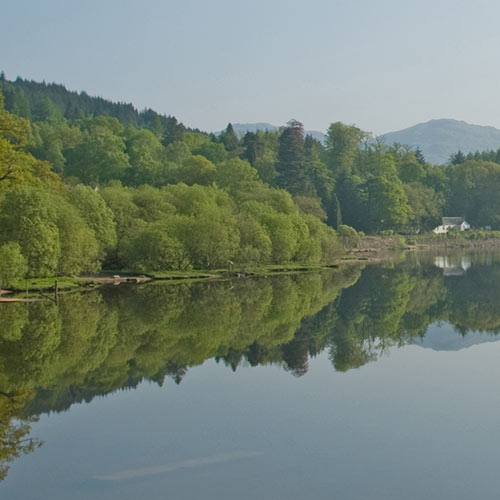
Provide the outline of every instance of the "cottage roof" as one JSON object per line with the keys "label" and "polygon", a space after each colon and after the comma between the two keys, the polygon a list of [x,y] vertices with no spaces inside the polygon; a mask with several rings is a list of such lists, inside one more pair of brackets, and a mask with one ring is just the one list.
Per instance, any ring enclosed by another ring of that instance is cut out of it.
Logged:
{"label": "cottage roof", "polygon": [[460,226],[466,220],[462,217],[443,217],[442,220],[442,225],[445,226]]}

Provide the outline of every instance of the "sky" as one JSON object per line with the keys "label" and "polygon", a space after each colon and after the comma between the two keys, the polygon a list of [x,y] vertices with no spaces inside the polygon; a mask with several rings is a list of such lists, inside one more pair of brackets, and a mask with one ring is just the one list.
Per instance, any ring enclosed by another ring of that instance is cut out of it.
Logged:
{"label": "sky", "polygon": [[227,0],[2,0],[0,13],[0,67],[10,81],[17,77],[64,84],[67,88],[119,101],[132,102],[139,110],[148,107],[161,113],[173,115],[188,126],[210,131],[222,130],[229,123],[267,122],[281,126],[292,118],[303,122],[306,129],[325,131],[330,123],[340,121],[376,134],[397,130],[432,119],[453,118],[476,124],[500,127],[500,30],[498,26],[500,3],[490,0],[422,0],[416,1],[392,0],[255,0],[249,1]]}

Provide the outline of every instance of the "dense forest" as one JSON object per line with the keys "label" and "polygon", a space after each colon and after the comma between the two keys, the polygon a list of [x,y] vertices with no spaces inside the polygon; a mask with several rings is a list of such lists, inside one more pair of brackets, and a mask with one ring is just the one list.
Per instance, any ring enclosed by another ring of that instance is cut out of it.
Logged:
{"label": "dense forest", "polygon": [[420,151],[397,144],[386,146],[356,127],[335,121],[328,129],[325,144],[307,135],[301,123],[293,119],[278,131],[236,134],[230,123],[219,136],[187,128],[171,116],[161,115],[149,109],[139,112],[130,104],[117,103],[71,91],[60,85],[21,80],[10,81],[0,74],[0,279],[4,285],[22,276],[72,275],[107,268],[146,271],[193,268],[204,269],[227,267],[229,262],[241,265],[295,262],[330,264],[356,242],[359,232],[370,233],[399,232],[407,234],[423,233],[438,225],[443,214],[465,216],[473,226],[500,229],[500,200],[496,194],[500,183],[500,166],[487,155],[452,162],[447,167],[427,164]]}

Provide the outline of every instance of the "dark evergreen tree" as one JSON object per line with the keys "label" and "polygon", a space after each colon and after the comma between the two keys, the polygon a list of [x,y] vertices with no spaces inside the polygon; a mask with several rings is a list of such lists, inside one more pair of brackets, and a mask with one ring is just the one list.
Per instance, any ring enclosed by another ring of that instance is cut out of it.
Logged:
{"label": "dark evergreen tree", "polygon": [[278,160],[276,164],[276,170],[278,174],[278,185],[293,194],[304,194],[304,183],[306,182],[304,154],[304,131],[302,123],[292,119],[282,131],[279,139]]}
{"label": "dark evergreen tree", "polygon": [[221,133],[220,138],[225,147],[228,152],[231,152],[237,149],[239,145],[239,140],[237,136],[231,123],[229,123],[223,133]]}
{"label": "dark evergreen tree", "polygon": [[62,120],[63,116],[62,112],[54,103],[49,97],[44,97],[38,101],[32,112],[33,116],[33,120],[39,122],[43,121],[47,121],[54,122]]}
{"label": "dark evergreen tree", "polygon": [[424,167],[426,163],[425,160],[422,150],[418,146],[416,150],[415,153],[415,157],[419,164],[423,165]]}
{"label": "dark evergreen tree", "polygon": [[67,105],[65,110],[64,113],[65,118],[69,120],[75,120],[80,119],[84,117],[83,113],[80,107],[72,100],[70,100]]}
{"label": "dark evergreen tree", "polygon": [[453,165],[455,165],[463,163],[466,161],[466,157],[465,156],[461,150],[460,150],[450,156],[449,163]]}
{"label": "dark evergreen tree", "polygon": [[172,143],[176,141],[181,141],[184,133],[186,129],[183,124],[178,122],[176,118],[172,116],[162,117],[162,123],[164,131],[164,134],[162,142],[165,147]]}
{"label": "dark evergreen tree", "polygon": [[342,224],[342,217],[340,203],[338,198],[335,192],[333,192],[329,201],[327,208],[327,223],[337,231]]}
{"label": "dark evergreen tree", "polygon": [[243,139],[243,146],[246,148],[242,156],[250,162],[250,164],[254,165],[255,161],[263,154],[264,150],[264,143],[262,139],[255,133],[251,132],[247,132]]}
{"label": "dark evergreen tree", "polygon": [[161,116],[152,109],[147,109],[140,115],[146,128],[152,131],[158,139],[162,140],[164,135],[164,130],[161,118]]}
{"label": "dark evergreen tree", "polygon": [[12,85],[6,84],[3,91],[5,99],[4,105],[7,110],[12,113],[27,119],[31,119],[31,109],[30,104],[25,94],[22,89],[18,89]]}

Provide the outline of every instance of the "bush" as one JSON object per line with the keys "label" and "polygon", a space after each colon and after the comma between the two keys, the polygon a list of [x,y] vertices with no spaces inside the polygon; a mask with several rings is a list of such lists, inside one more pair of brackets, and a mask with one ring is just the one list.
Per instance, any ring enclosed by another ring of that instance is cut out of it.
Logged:
{"label": "bush", "polygon": [[340,240],[346,250],[349,250],[356,247],[359,242],[360,238],[360,234],[356,232],[356,230],[349,226],[345,225],[340,225],[337,231]]}
{"label": "bush", "polygon": [[158,227],[151,227],[141,232],[125,246],[122,257],[129,268],[141,271],[163,271],[173,269],[181,269],[186,268],[189,262],[185,262],[184,251],[181,244],[177,239],[167,235],[165,231]]}
{"label": "bush", "polygon": [[4,286],[8,286],[17,279],[24,278],[27,271],[27,265],[26,260],[22,254],[20,245],[16,242],[8,242],[0,247],[0,289]]}

